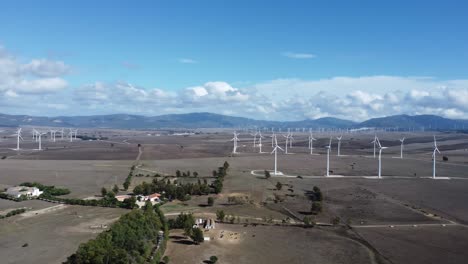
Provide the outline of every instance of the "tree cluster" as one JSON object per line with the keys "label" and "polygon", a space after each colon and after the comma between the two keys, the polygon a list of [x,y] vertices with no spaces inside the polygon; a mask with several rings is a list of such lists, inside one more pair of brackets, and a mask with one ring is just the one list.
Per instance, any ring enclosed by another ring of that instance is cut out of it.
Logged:
{"label": "tree cluster", "polygon": [[9,217],[20,214],[26,212],[26,209],[22,208],[23,209],[16,209],[11,211],[4,215],[0,215],[0,219],[6,218]]}
{"label": "tree cluster", "polygon": [[70,190],[66,188],[58,188],[52,185],[50,186],[44,185],[40,183],[34,182],[23,182],[25,183],[21,183],[20,186],[31,187],[35,187],[39,189],[41,191],[43,191],[43,194],[53,196],[58,196],[70,194]]}
{"label": "tree cluster", "polygon": [[145,206],[144,210],[135,210],[123,216],[111,226],[110,230],[104,232],[100,234],[96,238],[80,245],[77,251],[63,263],[72,264],[93,263],[97,264],[114,263],[118,264],[131,263],[158,263],[165,247],[163,244],[158,249],[158,235],[159,231],[163,231],[167,233],[167,228],[165,220],[158,208],[154,209],[149,201]]}

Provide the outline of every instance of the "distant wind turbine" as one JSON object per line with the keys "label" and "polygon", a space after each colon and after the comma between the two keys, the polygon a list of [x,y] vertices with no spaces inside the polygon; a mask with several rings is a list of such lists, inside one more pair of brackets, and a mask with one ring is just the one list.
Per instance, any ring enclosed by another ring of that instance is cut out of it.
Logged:
{"label": "distant wind turbine", "polygon": [[403,139],[400,139],[401,144],[400,151],[400,158],[403,159],[403,153],[404,145],[405,137],[401,138]]}
{"label": "distant wind turbine", "polygon": [[275,154],[274,163],[274,175],[278,175],[277,168],[277,155],[278,149],[282,151],[285,151],[280,147],[278,146],[276,137],[276,135],[274,139],[275,143],[275,146],[272,152],[270,153],[272,154],[274,153]]}
{"label": "distant wind turbine", "polygon": [[327,147],[326,145],[327,153],[327,167],[326,176],[329,177],[330,175],[329,176],[330,166],[330,153],[331,149],[332,137],[330,137],[329,145]]}
{"label": "distant wind turbine", "polygon": [[440,152],[438,148],[435,136],[434,134],[434,149],[432,157],[433,157],[433,179],[436,179],[436,152],[440,154]]}

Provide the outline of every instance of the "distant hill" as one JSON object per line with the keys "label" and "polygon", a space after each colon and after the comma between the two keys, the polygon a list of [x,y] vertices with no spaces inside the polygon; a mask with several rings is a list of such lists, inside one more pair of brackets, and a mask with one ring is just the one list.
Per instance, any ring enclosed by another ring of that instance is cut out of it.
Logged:
{"label": "distant hill", "polygon": [[0,114],[0,126],[11,127],[26,126],[77,127],[100,128],[141,129],[174,128],[242,128],[247,127],[268,128],[272,127],[285,129],[290,128],[334,128],[339,129],[368,127],[371,128],[383,128],[388,127],[404,129],[412,128],[419,129],[423,128],[428,129],[450,130],[468,128],[468,120],[454,120],[432,115],[421,115],[415,116],[399,115],[370,119],[361,123],[330,117],[315,119],[309,119],[298,121],[289,121],[285,122],[260,120],[209,113],[190,113],[188,114],[175,114],[156,116],[148,116],[121,114],[84,116],[66,116],[48,117],[21,115],[12,115]]}
{"label": "distant hill", "polygon": [[449,119],[434,115],[419,115],[415,116],[403,115],[395,115],[386,117],[370,119],[359,124],[360,127],[374,127],[381,128],[385,127],[402,128],[408,129],[409,128],[413,128],[418,129],[423,128],[429,130],[459,130],[464,128],[468,129],[468,120],[457,120]]}

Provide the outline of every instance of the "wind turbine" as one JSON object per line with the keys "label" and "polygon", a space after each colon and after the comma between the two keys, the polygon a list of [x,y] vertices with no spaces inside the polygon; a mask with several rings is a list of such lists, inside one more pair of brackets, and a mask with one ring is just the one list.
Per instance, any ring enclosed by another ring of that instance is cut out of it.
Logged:
{"label": "wind turbine", "polygon": [[17,137],[17,147],[14,149],[12,149],[18,151],[20,150],[19,143],[20,139],[23,140],[22,136],[21,135],[22,128],[18,128],[17,133],[13,135],[16,135]]}
{"label": "wind turbine", "polygon": [[378,142],[379,152],[379,163],[378,178],[381,179],[381,158],[382,150],[387,148],[388,147],[383,147],[380,142],[378,138],[376,138],[377,144]]}
{"label": "wind turbine", "polygon": [[285,137],[285,154],[288,154],[288,145],[289,141],[288,143],[289,137],[289,133],[285,136],[284,134],[283,137]]}
{"label": "wind turbine", "polygon": [[70,139],[70,142],[73,142],[73,131],[70,127],[68,135]]}
{"label": "wind turbine", "polygon": [[330,137],[329,145],[327,147],[326,145],[327,153],[327,166],[326,177],[327,177],[331,176],[329,174],[330,168],[329,164],[330,166],[330,153],[331,149],[332,137]]}
{"label": "wind turbine", "polygon": [[310,153],[312,156],[313,152],[313,141],[316,141],[316,139],[314,138],[312,133],[310,133],[309,138],[309,143]]}
{"label": "wind turbine", "polygon": [[61,132],[61,140],[65,139],[64,138],[64,128],[62,128],[60,132]]}
{"label": "wind turbine", "polygon": [[256,145],[256,141],[258,133],[256,130],[255,134],[250,134],[253,136],[254,136],[253,146],[255,149]]}
{"label": "wind turbine", "polygon": [[43,133],[39,132],[37,132],[38,141],[39,145],[37,150],[42,150],[41,139],[42,135],[48,134],[46,133],[48,132]]}
{"label": "wind turbine", "polygon": [[341,144],[342,135],[338,137],[335,138],[338,140],[338,143],[337,156],[340,156],[340,152]]}
{"label": "wind turbine", "polygon": [[56,132],[59,132],[56,130],[50,130],[50,133],[51,137],[50,141],[56,142]]}
{"label": "wind turbine", "polygon": [[270,136],[272,140],[271,142],[271,146],[274,147],[274,139],[276,138],[276,134],[273,132],[271,136]]}
{"label": "wind turbine", "polygon": [[374,138],[374,140],[369,143],[373,143],[373,158],[377,157],[376,156],[376,147],[378,138],[377,137],[375,133]]}
{"label": "wind turbine", "polygon": [[[274,165],[274,175],[278,175],[277,170],[277,155],[278,149],[282,151],[285,151],[280,147],[278,146],[276,137],[276,135],[274,140],[275,142],[275,146],[272,152],[270,153],[272,154],[274,153],[275,154]],[[287,147],[287,144],[286,145]]]}
{"label": "wind turbine", "polygon": [[293,135],[291,132],[289,135],[289,142],[290,146],[288,147],[292,148],[292,144],[293,140],[294,140]]}
{"label": "wind turbine", "polygon": [[403,139],[400,139],[401,144],[400,153],[400,158],[403,159],[403,155],[404,143],[405,137],[401,138]]}
{"label": "wind turbine", "polygon": [[436,179],[436,153],[437,151],[440,155],[440,152],[437,146],[435,135],[434,136],[434,149],[432,157],[433,157],[433,179]]}
{"label": "wind turbine", "polygon": [[237,143],[239,140],[237,136],[239,135],[235,132],[233,133],[234,135],[233,139],[230,140],[233,141],[233,149],[232,153],[234,154],[237,153]]}
{"label": "wind turbine", "polygon": [[259,132],[259,141],[257,145],[259,146],[259,153],[265,153],[263,152],[262,151],[262,139],[263,137],[260,131]]}

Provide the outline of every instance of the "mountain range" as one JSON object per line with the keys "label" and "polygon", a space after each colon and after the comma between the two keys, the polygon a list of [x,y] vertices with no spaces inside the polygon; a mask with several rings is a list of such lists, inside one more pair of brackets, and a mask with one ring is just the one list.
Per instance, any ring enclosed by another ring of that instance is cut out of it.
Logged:
{"label": "mountain range", "polygon": [[0,126],[6,127],[31,126],[70,127],[133,129],[181,128],[241,128],[250,127],[301,128],[311,128],[315,129],[322,128],[348,129],[371,128],[383,128],[414,129],[418,130],[422,129],[431,130],[463,130],[468,127],[468,120],[450,119],[434,115],[418,115],[414,116],[404,115],[397,115],[370,119],[363,122],[358,122],[330,117],[315,119],[308,119],[300,121],[277,121],[257,120],[248,118],[208,113],[190,113],[186,114],[174,114],[155,116],[148,116],[123,114],[80,116],[65,116],[49,117],[22,115],[14,115],[0,114]]}

